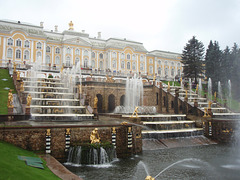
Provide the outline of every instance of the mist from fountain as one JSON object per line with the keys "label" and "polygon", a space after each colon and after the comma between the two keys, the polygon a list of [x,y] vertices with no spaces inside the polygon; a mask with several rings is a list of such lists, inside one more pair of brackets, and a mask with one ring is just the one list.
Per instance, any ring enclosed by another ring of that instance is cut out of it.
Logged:
{"label": "mist from fountain", "polygon": [[199,79],[199,85],[198,89],[199,87],[198,91],[198,95],[201,96],[202,90],[202,81],[203,80]]}
{"label": "mist from fountain", "polygon": [[232,98],[232,94],[231,89],[232,91],[231,82],[232,81],[228,80],[228,91],[227,98],[228,106],[231,110]]}
{"label": "mist from fountain", "polygon": [[192,82],[190,77],[189,79],[189,96],[191,97],[192,86]]}
{"label": "mist from fountain", "polygon": [[212,100],[212,81],[210,77],[208,80],[208,98],[211,102]]}
{"label": "mist from fountain", "polygon": [[223,98],[222,91],[221,83],[222,82],[218,81],[218,99],[219,97],[221,104],[223,102]]}

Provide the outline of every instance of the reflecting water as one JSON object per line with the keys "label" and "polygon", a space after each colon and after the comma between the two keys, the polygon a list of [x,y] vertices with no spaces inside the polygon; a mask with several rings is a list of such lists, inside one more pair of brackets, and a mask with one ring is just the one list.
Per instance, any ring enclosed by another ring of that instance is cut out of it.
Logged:
{"label": "reflecting water", "polygon": [[[140,155],[135,156],[131,158],[125,159],[119,159],[116,161],[112,162],[110,166],[98,165],[100,166],[82,166],[78,167],[66,166],[67,168],[81,177],[85,180],[114,179],[119,179],[130,180],[135,179],[139,180],[143,179],[144,180],[147,175],[146,171],[153,177],[157,176],[159,173],[169,166],[171,167],[159,175],[156,179],[214,179],[218,180],[221,179],[239,179],[240,175],[240,154],[238,148],[233,147],[226,145],[210,145],[208,146],[199,146],[183,148],[165,149],[153,151],[145,151]],[[197,161],[193,160],[193,161],[183,159],[197,159]],[[179,161],[181,163],[175,163]],[[174,164],[173,166],[170,165]]]}

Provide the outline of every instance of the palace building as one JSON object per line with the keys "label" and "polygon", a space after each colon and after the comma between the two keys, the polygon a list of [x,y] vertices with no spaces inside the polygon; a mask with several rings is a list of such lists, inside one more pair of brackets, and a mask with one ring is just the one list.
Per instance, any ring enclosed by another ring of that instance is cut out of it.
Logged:
{"label": "palace building", "polygon": [[54,31],[48,31],[44,29],[42,21],[40,26],[19,22],[0,20],[0,65],[6,64],[10,60],[19,64],[28,64],[30,65],[37,62],[48,67],[53,67],[59,70],[62,66],[67,67],[71,67],[79,61],[81,66],[84,69],[89,69],[93,71],[109,71],[123,74],[136,73],[140,73],[143,75],[153,76],[155,75],[161,78],[173,79],[177,76],[180,77],[182,72],[181,54],[177,53],[162,51],[161,50],[147,51],[142,43],[125,39],[111,38],[106,40],[101,38],[101,32],[99,32],[97,37],[92,38],[84,31],[79,32],[74,30],[73,23],[69,22],[69,29],[59,33],[56,25]]}

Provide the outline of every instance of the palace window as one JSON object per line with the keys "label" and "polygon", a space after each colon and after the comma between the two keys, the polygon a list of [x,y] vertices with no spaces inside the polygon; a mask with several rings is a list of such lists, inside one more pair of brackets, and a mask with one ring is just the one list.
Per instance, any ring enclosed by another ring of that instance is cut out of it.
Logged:
{"label": "palace window", "polygon": [[55,64],[59,65],[60,63],[60,58],[61,57],[57,56],[55,58]]}
{"label": "palace window", "polygon": [[91,64],[92,68],[95,68],[95,60],[92,60]]}
{"label": "palace window", "polygon": [[27,50],[25,50],[24,53],[24,58],[25,60],[29,60],[30,56],[30,52]]}
{"label": "palace window", "polygon": [[103,54],[101,52],[99,55],[100,60],[101,59],[103,59]]}
{"label": "palace window", "polygon": [[129,54],[127,54],[127,59],[130,60],[131,59],[131,55]]}
{"label": "palace window", "polygon": [[75,60],[75,65],[77,65],[78,64],[80,60],[79,57],[76,57]]}
{"label": "palace window", "polygon": [[19,50],[16,50],[16,57],[17,59],[21,59],[21,50],[17,49]]}
{"label": "palace window", "polygon": [[80,55],[80,50],[78,49],[76,49],[75,52],[76,55]]}
{"label": "palace window", "polygon": [[121,61],[121,69],[124,69],[125,67],[125,62],[123,61]]}
{"label": "palace window", "polygon": [[162,71],[160,66],[158,69],[158,73],[160,76]]}
{"label": "palace window", "polygon": [[71,54],[71,50],[68,46],[67,50],[67,54]]}
{"label": "palace window", "polygon": [[113,52],[112,55],[113,58],[117,58],[116,52]]}
{"label": "palace window", "polygon": [[174,68],[172,68],[171,71],[171,76],[174,77]]}
{"label": "palace window", "polygon": [[100,70],[103,70],[103,61],[100,61]]}
{"label": "palace window", "polygon": [[8,39],[8,44],[9,46],[13,45],[13,39],[11,38]]}
{"label": "palace window", "polygon": [[92,52],[91,55],[92,58],[95,58],[95,52]]}
{"label": "palace window", "polygon": [[165,61],[165,65],[167,66],[168,65],[168,61]]}
{"label": "palace window", "polygon": [[22,41],[19,39],[17,39],[16,42],[16,46],[22,47],[21,46]]}
{"label": "palace window", "polygon": [[140,70],[143,71],[144,71],[144,63],[140,63]]}
{"label": "palace window", "polygon": [[181,73],[180,75],[180,69],[178,69],[178,75],[180,78]]}
{"label": "palace window", "polygon": [[39,42],[37,44],[37,49],[42,49],[42,44],[43,43]]}
{"label": "palace window", "polygon": [[112,67],[115,68],[116,68],[116,60],[113,60],[112,63]]}
{"label": "palace window", "polygon": [[140,57],[140,61],[143,62],[144,60],[144,58],[142,54]]}
{"label": "palace window", "polygon": [[153,74],[153,66],[149,66],[149,73],[152,74]]}
{"label": "palace window", "polygon": [[171,64],[172,68],[174,66],[174,62],[172,62]]}
{"label": "palace window", "polygon": [[84,60],[84,68],[87,68],[88,66],[88,59],[86,57]]}
{"label": "palace window", "polygon": [[47,65],[50,64],[50,56],[48,54],[46,57],[46,63]]}
{"label": "palace window", "polygon": [[40,61],[42,57],[42,54],[39,50],[37,53],[37,61]]}
{"label": "palace window", "polygon": [[127,62],[127,69],[130,70],[131,69],[131,65],[130,62]]}
{"label": "palace window", "polygon": [[168,68],[165,68],[165,76],[167,79],[168,75]]}
{"label": "palace window", "polygon": [[88,56],[88,51],[86,49],[84,52],[84,56]]}
{"label": "palace window", "polygon": [[66,61],[66,65],[68,68],[71,64],[71,60],[69,56],[67,56]]}
{"label": "palace window", "polygon": [[153,59],[149,59],[149,63],[152,64],[153,64]]}
{"label": "palace window", "polygon": [[161,60],[158,60],[158,65],[161,65]]}
{"label": "palace window", "polygon": [[29,48],[30,47],[30,43],[27,39],[24,44],[24,47]]}
{"label": "palace window", "polygon": [[136,62],[133,62],[132,65],[132,69],[135,70],[136,70]]}
{"label": "palace window", "polygon": [[13,56],[13,50],[10,48],[8,48],[7,53],[7,58],[12,58]]}
{"label": "palace window", "polygon": [[55,52],[56,54],[60,54],[60,48],[57,47],[55,50]]}
{"label": "palace window", "polygon": [[123,52],[121,55],[121,59],[125,59],[125,54]]}
{"label": "palace window", "polygon": [[49,53],[50,53],[50,47],[48,45],[46,48],[46,52]]}
{"label": "palace window", "polygon": [[132,60],[136,60],[136,55],[134,53],[132,56]]}

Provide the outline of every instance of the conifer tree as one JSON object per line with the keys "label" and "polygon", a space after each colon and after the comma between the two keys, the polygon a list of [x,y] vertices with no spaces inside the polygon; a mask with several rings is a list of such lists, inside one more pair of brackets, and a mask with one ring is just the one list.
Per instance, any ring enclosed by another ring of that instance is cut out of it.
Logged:
{"label": "conifer tree", "polygon": [[184,78],[193,78],[195,79],[195,83],[197,83],[197,79],[202,77],[204,68],[203,65],[204,45],[193,36],[192,39],[190,39],[184,48],[183,52],[182,53],[182,58],[183,68]]}

